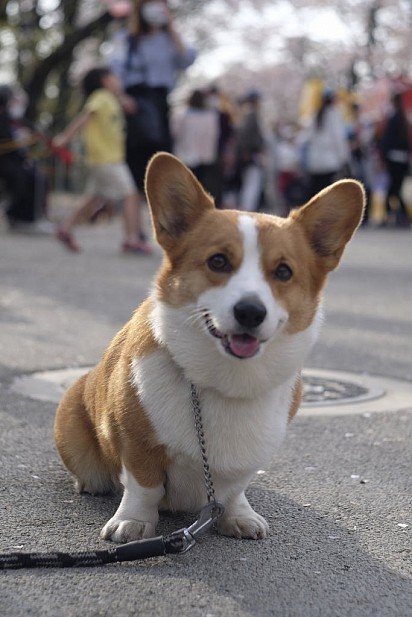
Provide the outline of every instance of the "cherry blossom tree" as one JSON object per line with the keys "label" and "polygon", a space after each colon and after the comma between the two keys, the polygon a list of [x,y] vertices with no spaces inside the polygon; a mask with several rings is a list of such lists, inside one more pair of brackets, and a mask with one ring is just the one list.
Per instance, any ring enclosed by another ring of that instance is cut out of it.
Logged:
{"label": "cherry blossom tree", "polygon": [[[178,28],[199,50],[199,60],[184,78],[195,84],[217,79],[236,94],[251,86],[260,86],[272,102],[274,112],[283,109],[292,111],[296,107],[300,88],[306,78],[315,75],[340,85],[353,86],[379,77],[386,73],[410,73],[412,65],[412,4],[409,0],[254,0],[169,0]],[[70,103],[75,94],[69,83],[72,73],[82,74],[89,63],[95,63],[102,51],[102,42],[109,36],[111,19],[105,0],[4,0],[0,5],[0,80],[17,79],[29,94],[28,115],[33,119],[46,109],[57,122],[76,105]],[[338,25],[344,35],[334,32]]]}

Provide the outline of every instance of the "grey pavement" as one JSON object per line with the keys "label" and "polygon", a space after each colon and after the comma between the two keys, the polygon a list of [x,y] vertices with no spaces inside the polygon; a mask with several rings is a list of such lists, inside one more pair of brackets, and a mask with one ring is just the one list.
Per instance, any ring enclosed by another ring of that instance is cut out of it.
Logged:
{"label": "grey pavement", "polygon": [[[412,594],[410,550],[411,508],[411,409],[365,415],[297,417],[270,469],[256,478],[248,493],[253,506],[270,521],[270,535],[265,541],[242,541],[210,535],[185,556],[157,558],[145,562],[74,570],[0,571],[0,617],[35,616],[195,616],[245,615],[290,617],[405,616],[412,615]],[[9,390],[14,377],[40,370],[94,364],[109,341],[144,296],[160,260],[160,253],[150,258],[120,256],[120,224],[114,224],[82,229],[78,236],[85,249],[81,255],[70,255],[51,238],[36,238],[0,233],[0,551],[84,550],[108,546],[98,538],[100,528],[114,512],[118,498],[77,496],[53,446],[52,432],[55,405],[26,398]],[[308,362],[308,366],[388,376],[412,382],[412,235],[409,231],[361,230],[346,254],[341,268],[332,275],[326,291],[326,320],[321,337]],[[190,516],[162,516],[158,531],[164,533],[191,522]]]}

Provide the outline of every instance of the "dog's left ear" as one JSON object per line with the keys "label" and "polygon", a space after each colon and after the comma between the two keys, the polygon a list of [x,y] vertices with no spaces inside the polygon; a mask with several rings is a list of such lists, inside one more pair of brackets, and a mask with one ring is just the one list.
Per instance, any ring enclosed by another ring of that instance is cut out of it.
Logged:
{"label": "dog's left ear", "polygon": [[316,195],[304,206],[292,213],[290,217],[294,222],[302,226],[312,249],[321,258],[327,270],[332,270],[337,267],[345,246],[361,222],[365,203],[365,193],[361,184],[354,180],[341,180],[328,187]]}
{"label": "dog's left ear", "polygon": [[157,241],[166,251],[175,245],[181,235],[190,229],[206,210],[214,208],[213,200],[205,191],[193,174],[181,161],[171,154],[161,152],[155,155],[150,161],[146,172],[145,185],[145,191],[150,208]]}

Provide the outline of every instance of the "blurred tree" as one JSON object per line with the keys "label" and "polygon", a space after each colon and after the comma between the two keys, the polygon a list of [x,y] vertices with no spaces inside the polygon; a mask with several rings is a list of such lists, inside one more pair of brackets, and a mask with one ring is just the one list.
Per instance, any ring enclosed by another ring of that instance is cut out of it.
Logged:
{"label": "blurred tree", "polygon": [[[0,25],[2,36],[9,48],[14,48],[17,52],[13,56],[14,74],[28,95],[27,117],[32,120],[36,118],[44,98],[48,81],[53,72],[59,75],[55,92],[61,92],[61,100],[65,100],[67,93],[67,74],[73,58],[73,53],[77,45],[92,35],[101,35],[111,19],[108,13],[101,9],[101,3],[90,0],[9,0],[2,4],[0,15]],[[95,8],[89,19],[85,20],[80,17],[86,3]]]}
{"label": "blurred tree", "polygon": [[[9,71],[27,92],[29,101],[27,112],[27,117],[32,120],[38,117],[40,109],[47,109],[54,114],[55,121],[64,123],[64,110],[70,97],[69,74],[76,48],[90,37],[102,41],[108,25],[113,20],[106,10],[106,4],[99,0],[5,0],[0,3],[0,68],[8,64]],[[178,17],[198,12],[203,4],[201,0],[178,0],[173,3]],[[47,101],[47,92],[51,93],[55,102]],[[48,84],[53,86],[47,89]]]}
{"label": "blurred tree", "polygon": [[[214,57],[221,75],[236,74],[239,78],[231,81],[235,88],[246,81],[251,84],[257,80],[273,92],[270,75],[278,87],[274,95],[282,108],[287,106],[288,94],[282,86],[280,75],[290,73],[289,82],[294,84],[293,91],[297,90],[297,83],[310,74],[322,74],[350,85],[395,69],[409,73],[412,65],[411,4],[409,0],[265,0],[169,0],[180,28],[207,58],[217,50],[237,47],[243,51],[244,76],[239,65],[239,58],[227,61],[224,54],[216,52]],[[66,110],[74,94],[69,82],[74,66],[78,74],[98,58],[100,44],[106,35],[110,19],[103,0],[0,0],[0,75],[18,79],[29,95],[28,116],[34,120],[45,109],[56,123],[64,123]],[[311,24],[323,16],[325,21],[332,11],[347,25],[348,36],[346,41],[318,40],[311,33]],[[287,28],[282,27],[281,12],[289,14]],[[190,72],[190,78],[202,79],[202,68],[196,77],[196,69]]]}

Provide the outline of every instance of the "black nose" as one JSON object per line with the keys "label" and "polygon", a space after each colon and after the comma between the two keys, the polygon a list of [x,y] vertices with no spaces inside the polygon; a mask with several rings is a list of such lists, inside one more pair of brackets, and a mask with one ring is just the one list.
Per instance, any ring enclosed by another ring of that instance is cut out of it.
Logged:
{"label": "black nose", "polygon": [[256,298],[246,298],[236,303],[234,307],[234,314],[238,323],[243,326],[249,328],[254,328],[260,325],[265,319],[267,312],[265,306]]}

